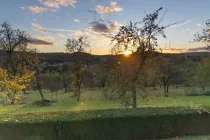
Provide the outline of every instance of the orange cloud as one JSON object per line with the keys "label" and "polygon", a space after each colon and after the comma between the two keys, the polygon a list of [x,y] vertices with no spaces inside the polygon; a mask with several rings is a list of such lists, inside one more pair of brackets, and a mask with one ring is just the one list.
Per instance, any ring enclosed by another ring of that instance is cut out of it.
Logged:
{"label": "orange cloud", "polygon": [[209,52],[210,50],[206,47],[197,47],[193,48],[166,48],[168,49],[164,48],[163,47],[162,52],[165,53],[182,53],[197,52]]}
{"label": "orange cloud", "polygon": [[32,12],[35,14],[39,14],[47,11],[47,8],[45,8],[37,6],[28,6],[27,8]]}
{"label": "orange cloud", "polygon": [[65,7],[69,7],[70,6],[74,8],[76,8],[76,6],[75,6],[77,2],[77,0],[39,0],[40,2],[41,3],[46,6],[52,8],[54,8],[59,9],[61,6]]}
{"label": "orange cloud", "polygon": [[196,24],[197,27],[200,27],[202,25],[200,24]]}
{"label": "orange cloud", "polygon": [[120,12],[124,9],[120,7],[117,5],[117,2],[111,2],[110,5],[110,7],[106,7],[102,5],[98,5],[95,9],[96,10],[93,9],[89,9],[92,11],[90,12],[95,12],[101,14],[110,14],[116,12]]}
{"label": "orange cloud", "polygon": [[65,38],[65,35],[58,33],[57,36],[62,37],[60,38]]}

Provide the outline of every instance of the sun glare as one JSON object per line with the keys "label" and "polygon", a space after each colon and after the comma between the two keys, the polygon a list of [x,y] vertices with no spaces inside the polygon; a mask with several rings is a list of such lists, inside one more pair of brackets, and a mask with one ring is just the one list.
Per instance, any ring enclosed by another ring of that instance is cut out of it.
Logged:
{"label": "sun glare", "polygon": [[128,56],[133,53],[130,51],[126,51],[122,54],[126,55],[124,56]]}

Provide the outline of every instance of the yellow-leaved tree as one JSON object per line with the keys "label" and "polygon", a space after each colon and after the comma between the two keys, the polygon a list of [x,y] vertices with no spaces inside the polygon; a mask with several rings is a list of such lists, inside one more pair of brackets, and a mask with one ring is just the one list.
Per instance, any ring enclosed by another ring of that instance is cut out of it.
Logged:
{"label": "yellow-leaved tree", "polygon": [[0,68],[0,88],[4,93],[4,95],[6,99],[9,103],[14,104],[16,102],[21,100],[22,90],[22,89],[26,88],[26,87],[33,77],[34,76],[34,72],[28,72],[23,75],[19,76],[13,76],[10,74],[5,70]]}

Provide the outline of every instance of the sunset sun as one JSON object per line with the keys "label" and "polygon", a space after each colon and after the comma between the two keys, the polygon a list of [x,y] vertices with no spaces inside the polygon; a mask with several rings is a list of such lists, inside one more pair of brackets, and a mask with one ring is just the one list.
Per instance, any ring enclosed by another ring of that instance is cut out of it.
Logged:
{"label": "sunset sun", "polygon": [[133,53],[130,51],[126,51],[122,54],[126,55],[124,56],[128,56]]}

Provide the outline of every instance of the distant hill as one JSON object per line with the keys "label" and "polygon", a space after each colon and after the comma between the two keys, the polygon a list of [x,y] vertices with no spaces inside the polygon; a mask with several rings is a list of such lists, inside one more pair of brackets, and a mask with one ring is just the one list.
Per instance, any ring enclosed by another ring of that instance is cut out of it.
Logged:
{"label": "distant hill", "polygon": [[[110,55],[94,55],[87,53],[76,53],[72,54],[59,52],[60,53],[40,53],[38,54],[41,62],[46,62],[50,64],[55,64],[67,62],[74,62],[79,60],[79,61],[81,60],[86,63],[96,64],[102,62],[106,62],[107,59],[114,59],[122,56]],[[179,60],[182,59],[182,60],[188,56],[192,58],[193,57],[208,57],[210,56],[210,52],[190,52],[192,53],[188,53],[170,54],[164,54],[162,55],[166,55],[174,60],[179,59]],[[4,52],[0,52],[0,61],[6,60],[5,59],[6,55]]]}
{"label": "distant hill", "polygon": [[184,55],[187,56],[185,55],[190,56],[200,56],[201,57],[206,56],[210,56],[210,52],[191,52],[187,53],[180,53],[180,55]]}

